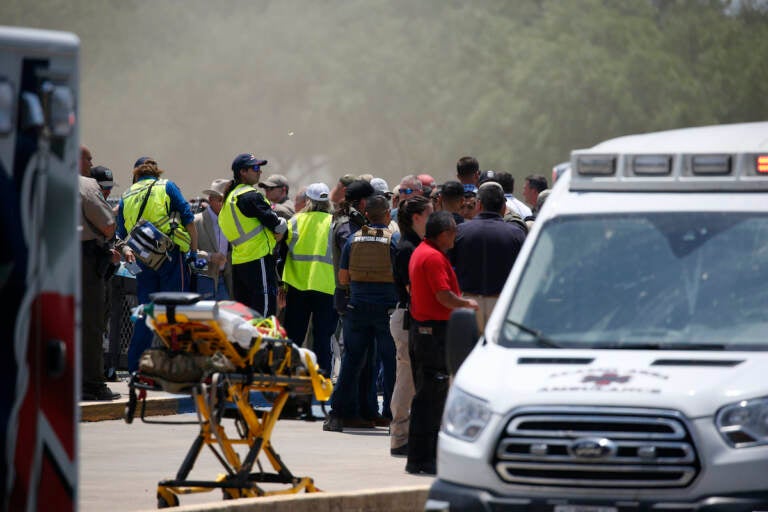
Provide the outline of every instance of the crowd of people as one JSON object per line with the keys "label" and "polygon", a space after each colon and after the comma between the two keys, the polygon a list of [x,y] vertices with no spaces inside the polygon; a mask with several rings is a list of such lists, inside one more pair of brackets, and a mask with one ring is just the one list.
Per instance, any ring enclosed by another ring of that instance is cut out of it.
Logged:
{"label": "crowd of people", "polygon": [[[549,191],[545,176],[526,176],[521,199],[514,196],[515,179],[509,172],[481,171],[477,158],[466,156],[457,161],[455,178],[439,182],[427,174],[407,174],[392,189],[381,176],[344,174],[331,186],[318,182],[298,189],[291,200],[289,179],[277,173],[262,177],[268,161],[247,152],[234,157],[230,176],[214,179],[197,213],[153,158],[144,156],[135,161],[131,183],[113,209],[105,202],[113,185],[111,170],[103,166],[93,167],[90,150],[83,146],[81,160],[83,328],[82,398],[108,401],[117,397],[104,382],[102,352],[109,278],[121,259],[135,269],[138,303],[149,302],[149,294],[160,291],[196,291],[206,299],[239,301],[263,316],[276,315],[294,343],[311,345],[321,370],[336,381],[323,431],[342,432],[346,429],[389,427],[391,456],[406,456],[408,473],[435,474],[437,435],[450,380],[445,364],[445,338],[447,322],[454,308],[474,308],[481,333],[534,219]],[[143,322],[136,322],[128,352],[128,371],[137,371],[140,355],[151,345],[152,335]],[[152,254],[140,243],[143,235],[168,243],[163,255]]]}

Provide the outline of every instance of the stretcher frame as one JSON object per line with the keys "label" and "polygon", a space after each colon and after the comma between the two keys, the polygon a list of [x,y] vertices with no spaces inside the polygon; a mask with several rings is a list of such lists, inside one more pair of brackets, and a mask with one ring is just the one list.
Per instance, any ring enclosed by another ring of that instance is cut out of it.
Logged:
{"label": "stretcher frame", "polygon": [[[218,352],[230,360],[236,371],[208,375],[201,382],[189,383],[188,391],[192,396],[198,418],[196,422],[151,421],[145,419],[147,391],[161,391],[165,389],[160,379],[134,371],[129,382],[129,399],[125,415],[126,422],[132,423],[138,402],[142,401],[141,420],[147,423],[194,423],[200,425],[200,429],[173,479],[161,480],[157,488],[158,508],[179,506],[179,495],[206,492],[221,488],[224,499],[318,492],[312,477],[294,477],[272,445],[271,437],[282,410],[291,395],[313,395],[320,402],[328,401],[332,391],[332,381],[319,373],[318,368],[307,353],[301,366],[291,359],[301,356],[289,340],[260,336],[255,338],[247,351],[231,343],[216,320],[196,320],[176,311],[176,306],[194,304],[199,298],[198,294],[165,292],[152,295],[148,323],[168,350],[211,356]],[[213,480],[188,480],[189,475],[198,457],[206,445],[226,470]],[[256,410],[249,397],[253,390],[273,396],[269,410]],[[229,436],[222,423],[225,418],[233,418],[238,436]],[[286,484],[287,488],[267,490],[259,484]],[[152,304],[165,305],[165,313],[152,314]],[[274,471],[266,471],[258,457],[263,454]],[[235,449],[239,444],[249,447],[243,458]]]}

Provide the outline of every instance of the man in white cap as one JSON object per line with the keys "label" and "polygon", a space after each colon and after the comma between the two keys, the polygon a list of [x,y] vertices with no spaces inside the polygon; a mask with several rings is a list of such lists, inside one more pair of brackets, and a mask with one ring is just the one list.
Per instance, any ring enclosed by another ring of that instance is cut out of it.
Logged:
{"label": "man in white cap", "polygon": [[284,324],[288,337],[301,346],[306,336],[311,315],[312,322],[313,344],[312,348],[316,355],[318,364],[329,376],[331,371],[331,337],[335,332],[338,319],[333,300],[335,285],[331,240],[332,209],[329,187],[323,183],[312,183],[306,189],[307,206],[289,220],[284,242],[280,247],[281,259],[284,263],[282,270],[282,284],[278,302],[286,304]]}
{"label": "man in white cap", "polygon": [[232,295],[232,275],[231,260],[229,256],[229,242],[222,232],[218,222],[218,216],[223,204],[224,196],[230,180],[221,178],[213,181],[210,188],[202,191],[207,198],[209,207],[196,214],[194,220],[198,234],[198,255],[208,260],[208,266],[204,273],[196,276],[197,280],[196,291],[208,300],[228,300]]}
{"label": "man in white cap", "polygon": [[264,189],[264,194],[266,198],[271,204],[272,208],[277,215],[288,220],[295,214],[295,207],[294,203],[289,197],[289,186],[287,178],[280,174],[272,174],[258,184],[260,188]]}

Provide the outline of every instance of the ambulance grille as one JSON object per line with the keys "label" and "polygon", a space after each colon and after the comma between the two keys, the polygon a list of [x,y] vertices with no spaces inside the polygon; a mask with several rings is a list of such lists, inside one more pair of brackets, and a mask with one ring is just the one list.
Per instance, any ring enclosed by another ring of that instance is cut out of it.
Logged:
{"label": "ambulance grille", "polygon": [[553,407],[524,408],[515,411],[498,443],[492,462],[499,477],[504,481],[517,484],[549,486],[623,488],[676,488],[688,486],[700,472],[700,464],[693,441],[680,413],[670,410],[563,406]]}

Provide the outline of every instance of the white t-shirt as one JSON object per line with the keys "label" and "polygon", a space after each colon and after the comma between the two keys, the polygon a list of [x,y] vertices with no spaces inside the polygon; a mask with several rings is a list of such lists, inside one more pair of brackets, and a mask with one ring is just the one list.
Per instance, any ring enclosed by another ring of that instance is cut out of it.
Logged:
{"label": "white t-shirt", "polygon": [[524,203],[516,198],[511,194],[505,194],[506,201],[507,211],[515,212],[519,214],[523,219],[532,215],[532,210]]}

